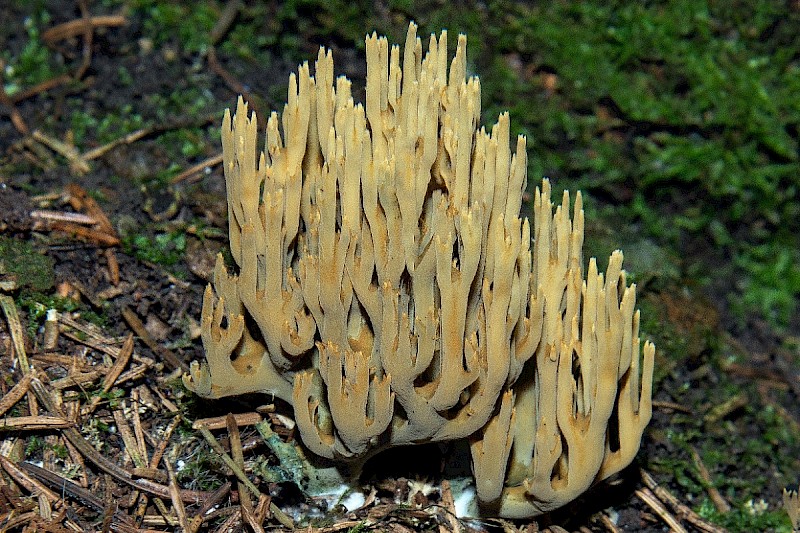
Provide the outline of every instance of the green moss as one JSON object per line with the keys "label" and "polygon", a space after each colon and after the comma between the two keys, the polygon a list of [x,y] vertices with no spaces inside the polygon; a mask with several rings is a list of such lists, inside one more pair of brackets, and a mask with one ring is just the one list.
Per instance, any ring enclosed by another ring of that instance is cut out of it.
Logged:
{"label": "green moss", "polygon": [[69,452],[66,446],[61,444],[54,444],[50,446],[53,451],[55,456],[59,459],[64,460],[69,456]]}
{"label": "green moss", "polygon": [[124,251],[142,260],[166,266],[173,266],[181,260],[186,249],[186,235],[181,230],[167,233],[157,233],[153,235],[139,234],[130,234],[123,237],[122,242]]}
{"label": "green moss", "polygon": [[182,159],[195,158],[203,155],[210,144],[207,133],[203,128],[188,128],[165,133],[159,138],[161,145],[171,151],[177,151],[182,157]]}
{"label": "green moss", "polygon": [[46,317],[47,310],[53,309],[61,313],[79,313],[82,319],[101,328],[107,326],[108,318],[104,309],[98,311],[88,307],[82,302],[37,291],[27,289],[21,291],[17,299],[17,305],[27,313],[28,332],[31,337],[35,336]]}
{"label": "green moss", "polygon": [[67,448],[61,444],[51,444],[47,442],[43,436],[38,435],[34,435],[25,440],[24,456],[27,458],[31,458],[34,456],[38,456],[43,452],[48,450],[53,452],[56,458],[62,460],[66,459],[69,455]]}
{"label": "green moss", "polygon": [[347,533],[362,533],[369,530],[369,526],[368,522],[364,521],[349,529]]}
{"label": "green moss", "polygon": [[123,65],[119,65],[117,68],[117,79],[120,84],[124,87],[130,87],[134,85],[134,80],[133,76],[127,68]]}
{"label": "green moss", "polygon": [[[466,30],[471,37],[469,53],[482,82],[485,122],[492,123],[500,110],[510,109],[514,130],[528,134],[529,174],[534,185],[542,173],[561,183],[557,187],[580,188],[621,206],[608,215],[616,227],[637,224],[668,247],[678,247],[689,238],[709,241],[726,256],[738,258],[726,276],[740,281],[731,302],[742,317],[758,313],[774,325],[785,325],[798,307],[800,264],[794,251],[800,249],[800,197],[797,125],[800,121],[800,67],[789,50],[800,46],[800,37],[790,29],[800,23],[800,13],[786,10],[783,1],[735,2],[736,9],[713,5],[703,0],[684,0],[666,3],[549,2],[535,4],[488,2],[482,10],[440,5],[425,18],[418,15],[425,2],[396,2],[392,5],[425,21],[421,34],[447,27],[454,33]],[[685,258],[691,275],[718,271],[715,259]]]}
{"label": "green moss", "polygon": [[792,529],[788,516],[783,509],[763,509],[764,503],[761,499],[756,500],[750,499],[735,506],[731,511],[724,513],[719,512],[708,498],[703,498],[700,504],[695,506],[695,510],[702,517],[731,531],[772,531],[782,533],[790,533]]}
{"label": "green moss", "polygon": [[786,324],[797,309],[797,296],[800,292],[800,249],[794,247],[793,238],[780,238],[780,236],[771,236],[768,240],[745,250],[735,260],[736,265],[748,275],[740,282],[741,292],[732,298],[733,307],[743,316],[745,309],[757,309],[773,323]]}
{"label": "green moss", "polygon": [[51,288],[54,282],[54,264],[52,259],[48,256],[39,252],[28,242],[0,235],[0,274],[13,275],[16,279],[17,287],[29,288],[35,291],[45,291]]}
{"label": "green moss", "polygon": [[27,439],[24,452],[24,456],[27,458],[39,453],[46,448],[46,443],[43,437],[37,435],[33,435]]}
{"label": "green moss", "polygon": [[[42,29],[50,25],[51,19],[49,12],[40,7],[30,10],[32,14],[25,19],[24,27],[27,37],[27,41],[18,53],[12,53],[9,48],[0,52],[0,58],[5,65],[3,74],[4,88],[7,94],[11,97],[15,94],[66,72],[66,67],[58,61],[55,55],[41,42],[40,35]],[[22,6],[31,9],[33,6]]]}
{"label": "green moss", "polygon": [[96,145],[108,143],[133,132],[152,125],[149,121],[145,120],[141,114],[136,113],[131,104],[125,104],[113,112],[106,111],[102,116],[98,116],[77,107],[70,116],[70,123],[73,136],[73,142],[80,148],[85,148],[89,142]]}
{"label": "green moss", "polygon": [[131,3],[135,9],[144,15],[143,33],[152,40],[157,47],[169,43],[178,44],[185,52],[192,53],[204,52],[207,48],[209,35],[220,14],[220,9],[216,2],[204,1],[188,3],[164,2],[156,0],[135,0]]}
{"label": "green moss", "polygon": [[98,397],[100,398],[101,404],[106,406],[111,410],[119,409],[121,405],[120,401],[126,397],[127,393],[126,391],[120,388],[112,388],[111,390],[106,392],[101,390],[98,390],[88,395],[89,398]]}
{"label": "green moss", "polygon": [[197,439],[190,425],[178,426],[179,447],[186,449],[186,459],[179,463],[176,473],[177,480],[184,486],[193,490],[212,491],[220,487],[223,483],[225,478],[220,472],[224,471],[226,467],[218,455],[210,447],[207,442]]}

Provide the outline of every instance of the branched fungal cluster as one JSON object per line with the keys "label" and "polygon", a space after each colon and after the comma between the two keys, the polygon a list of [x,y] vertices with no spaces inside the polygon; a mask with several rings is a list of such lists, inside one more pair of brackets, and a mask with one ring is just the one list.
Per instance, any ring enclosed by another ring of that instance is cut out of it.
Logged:
{"label": "branched fungal cluster", "polygon": [[487,513],[508,517],[530,516],[554,509],[631,462],[650,417],[654,346],[648,342],[640,355],[639,316],[635,308],[635,285],[627,286],[621,252],[613,252],[604,275],[591,259],[585,279],[582,259],[583,213],[578,193],[571,218],[568,192],[554,209],[547,180],[535,192],[532,223],[520,217],[527,168],[525,137],[518,137],[512,154],[507,113],[488,131],[480,126],[480,82],[466,76],[466,38],[461,36],[448,69],[447,32],[430,38],[426,54],[412,24],[402,53],[374,34],[367,38],[366,105],[353,103],[350,80],[334,77],[331,51],[320,50],[312,77],[307,63],[289,78],[288,101],[280,118],[274,111],[268,120],[265,150],[257,148],[257,125],[240,99],[235,116],[226,113],[222,128],[231,251],[238,273],[230,274],[219,257],[203,302],[202,329],[207,362],[193,363],[185,384],[201,396],[215,398],[251,392],[271,393],[291,404],[303,443],[315,454],[338,461],[357,461],[388,447],[469,438],[478,496]]}

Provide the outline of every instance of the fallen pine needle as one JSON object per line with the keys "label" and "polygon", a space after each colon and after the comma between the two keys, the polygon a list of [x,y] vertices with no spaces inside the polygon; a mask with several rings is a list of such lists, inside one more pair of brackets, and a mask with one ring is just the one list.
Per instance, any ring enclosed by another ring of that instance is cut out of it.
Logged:
{"label": "fallen pine needle", "polygon": [[670,528],[673,533],[687,533],[687,530],[683,527],[675,516],[670,513],[659,499],[647,488],[635,490],[635,494],[659,516]]}
{"label": "fallen pine needle", "polygon": [[0,419],[0,431],[35,431],[47,429],[56,429],[61,428],[74,427],[74,423],[61,417],[53,416],[40,415],[38,416],[21,416],[5,418]]}

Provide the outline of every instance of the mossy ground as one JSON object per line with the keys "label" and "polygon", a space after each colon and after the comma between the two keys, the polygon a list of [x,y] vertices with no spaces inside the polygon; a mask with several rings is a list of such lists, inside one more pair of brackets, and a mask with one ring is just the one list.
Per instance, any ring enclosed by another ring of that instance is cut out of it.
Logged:
{"label": "mossy ground", "polygon": [[[2,231],[54,260],[56,286],[80,284],[81,289],[64,295],[39,283],[51,273],[46,260],[27,284],[37,288],[14,293],[29,331],[39,336],[41,306],[93,314],[113,336],[128,332],[120,311],[125,306],[165,327],[160,343],[172,346],[183,361],[198,357],[202,348],[193,332],[203,284],[215,252],[225,249],[225,195],[219,167],[173,184],[179,172],[218,153],[221,110],[234,104],[238,89],[248,90],[263,114],[284,101],[287,76],[301,61],[314,59],[318,46],[332,47],[338,71],[364,86],[363,36],[374,30],[401,44],[409,19],[418,22],[421,36],[447,27],[451,34],[468,33],[470,70],[482,79],[484,123],[490,124],[501,110],[510,110],[513,131],[528,135],[530,186],[546,175],[557,189],[583,189],[587,214],[587,256],[606,257],[617,246],[626,252],[626,266],[638,284],[645,332],[658,346],[655,418],[644,439],[639,463],[697,513],[731,531],[790,530],[779,504],[782,487],[800,481],[800,316],[797,311],[800,288],[800,5],[785,1],[553,2],[328,1],[244,2],[224,35],[212,35],[227,5],[217,1],[104,0],[90,5],[91,15],[124,15],[125,25],[95,29],[90,64],[83,76],[15,102],[14,108],[28,127],[69,143],[82,153],[143,128],[152,129],[143,139],[121,145],[94,160],[85,176],[72,175],[68,160],[43,148],[34,149],[12,123],[10,106],[0,104],[0,195],[22,194],[33,207],[61,208],[57,196],[68,182],[80,183],[101,204],[122,239],[119,261],[125,290],[99,303],[86,298],[108,289],[104,255],[96,246],[40,231],[18,214],[2,213]],[[72,0],[7,1],[0,6],[0,58],[3,88],[11,100],[38,84],[75,71],[84,57],[81,36],[48,44],[41,37],[48,28],[81,16]],[[613,503],[623,528],[655,531],[665,529],[629,491]],[[195,453],[185,472],[216,472],[195,481],[205,489],[220,483],[223,469],[182,426],[178,434]],[[556,517],[569,527],[598,523],[587,513]],[[716,488],[733,508],[725,514],[712,505],[709,488]],[[26,455],[36,457],[44,445],[34,437],[27,437]],[[13,273],[18,254],[8,252],[0,260]],[[66,297],[82,299],[81,310],[65,305]],[[180,404],[188,416],[199,416],[192,403]],[[711,472],[704,481],[695,457]]]}

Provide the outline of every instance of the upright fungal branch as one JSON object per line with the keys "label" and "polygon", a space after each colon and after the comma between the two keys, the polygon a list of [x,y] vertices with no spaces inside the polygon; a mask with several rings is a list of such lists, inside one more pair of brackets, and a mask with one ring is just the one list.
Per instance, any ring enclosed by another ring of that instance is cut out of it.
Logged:
{"label": "upright fungal branch", "polygon": [[507,113],[488,132],[480,123],[480,81],[466,75],[466,37],[459,36],[455,57],[448,64],[446,31],[430,38],[425,54],[413,22],[409,27],[403,55],[383,37],[367,37],[366,105],[355,104],[347,78],[334,79],[331,51],[320,50],[312,77],[307,63],[290,77],[288,99],[281,118],[275,112],[269,117],[264,151],[257,148],[256,122],[240,98],[234,117],[226,111],[222,131],[231,248],[236,273],[229,273],[220,256],[203,303],[202,323],[206,362],[193,363],[184,383],[201,396],[215,398],[251,392],[267,392],[291,403],[303,443],[317,455],[339,461],[358,461],[387,447],[470,438],[478,494],[487,511],[504,516],[531,516],[559,506],[632,461],[649,418],[654,347],[647,342],[641,358],[634,287],[626,284],[621,252],[613,253],[605,277],[591,260],[585,281],[582,269],[583,214],[579,194],[571,218],[568,194],[554,211],[547,180],[536,190],[533,226],[520,216],[527,164],[525,137],[518,136],[512,153]]}
{"label": "upright fungal branch", "polygon": [[[638,449],[642,433],[651,416],[651,398],[654,346],[648,342],[644,344],[644,358],[640,357],[639,314],[635,309],[635,286],[627,286],[622,265],[622,252],[614,251],[605,275],[598,273],[595,259],[590,259],[588,275],[583,279],[581,253],[583,234],[583,216],[580,192],[576,199],[572,222],[569,218],[569,195],[564,193],[562,204],[553,211],[549,183],[544,180],[542,190],[537,189],[534,201],[535,248],[532,286],[538,286],[544,297],[544,318],[541,338],[533,356],[511,388],[515,394],[514,408],[510,417],[504,404],[485,428],[473,438],[472,447],[479,498],[499,516],[522,518],[552,510],[577,497],[594,483],[616,473],[632,461]],[[480,469],[495,465],[499,450],[506,450],[502,463],[506,468],[502,482],[495,476],[479,476]]]}

